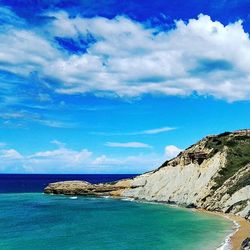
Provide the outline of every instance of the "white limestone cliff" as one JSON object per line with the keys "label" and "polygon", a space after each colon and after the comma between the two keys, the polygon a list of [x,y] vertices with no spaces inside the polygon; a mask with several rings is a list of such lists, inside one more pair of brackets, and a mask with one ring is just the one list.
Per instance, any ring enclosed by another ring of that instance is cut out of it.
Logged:
{"label": "white limestone cliff", "polygon": [[[222,170],[231,168],[229,156],[232,152],[227,145],[223,145],[217,150],[207,145],[212,141],[220,140],[215,136],[210,136],[205,138],[181,153],[175,158],[167,162],[157,170],[141,175],[132,180],[130,188],[126,189],[122,192],[122,196],[131,198],[162,202],[173,203],[190,207],[195,207],[204,208],[208,210],[234,213],[247,219],[250,219],[250,180],[247,180],[250,175],[250,165],[246,164],[230,171],[236,171],[231,177],[227,179],[220,185],[215,182],[219,178],[223,178]],[[249,130],[245,130],[227,134],[223,137],[223,141],[230,142],[237,140],[245,145],[245,140],[242,136],[249,136]]]}

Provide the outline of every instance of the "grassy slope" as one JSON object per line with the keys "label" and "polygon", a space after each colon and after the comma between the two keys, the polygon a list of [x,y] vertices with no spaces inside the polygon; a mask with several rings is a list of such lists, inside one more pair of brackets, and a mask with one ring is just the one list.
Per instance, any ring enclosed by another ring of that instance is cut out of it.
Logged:
{"label": "grassy slope", "polygon": [[[227,147],[228,152],[227,156],[227,160],[225,168],[221,169],[219,173],[220,175],[215,178],[216,185],[214,186],[214,190],[220,187],[227,179],[231,177],[239,170],[247,164],[250,163],[250,136],[229,136],[229,133],[224,133],[215,137],[209,138],[206,146],[209,148],[213,148],[213,152],[215,153],[221,150],[225,147]],[[247,185],[250,185],[250,171],[244,176],[228,190],[228,193],[231,194],[237,190]]]}

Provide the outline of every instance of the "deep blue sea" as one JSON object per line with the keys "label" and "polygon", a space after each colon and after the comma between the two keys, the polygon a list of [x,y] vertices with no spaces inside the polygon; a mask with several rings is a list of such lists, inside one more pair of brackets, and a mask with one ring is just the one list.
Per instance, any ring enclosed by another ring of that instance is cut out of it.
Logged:
{"label": "deep blue sea", "polygon": [[74,197],[61,195],[47,195],[42,193],[43,188],[50,182],[73,179],[82,179],[94,183],[109,181],[130,177],[132,175],[0,175],[0,250],[69,250],[169,250],[210,250],[215,249],[222,243],[224,239],[232,230],[232,223],[224,218],[213,215],[165,205],[113,199],[107,198]]}
{"label": "deep blue sea", "polygon": [[69,180],[83,180],[87,181],[91,183],[110,182],[121,179],[130,178],[136,176],[135,174],[0,174],[0,193],[9,193],[38,192],[42,192],[45,187],[50,183],[53,182]]}

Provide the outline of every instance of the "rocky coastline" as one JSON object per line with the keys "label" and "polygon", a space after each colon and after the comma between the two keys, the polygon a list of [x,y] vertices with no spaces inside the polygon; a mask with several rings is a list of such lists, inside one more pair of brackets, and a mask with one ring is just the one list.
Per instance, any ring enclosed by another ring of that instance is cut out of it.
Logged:
{"label": "rocky coastline", "polygon": [[[250,130],[246,129],[232,132],[226,132],[218,135],[208,136],[183,151],[176,157],[163,163],[158,169],[138,176],[132,179],[123,180],[111,183],[92,184],[84,181],[69,181],[53,183],[49,184],[44,190],[45,193],[50,194],[80,195],[91,196],[107,196],[168,203],[193,208],[203,209],[207,211],[217,212],[234,216],[246,222],[239,223],[242,229],[245,228],[244,234],[238,237],[236,247],[232,249],[240,249],[239,239],[246,245],[249,241],[244,239],[250,236],[250,229],[248,234],[250,215]],[[249,249],[245,245],[243,249]]]}
{"label": "rocky coastline", "polygon": [[106,196],[121,197],[124,190],[128,188],[130,188],[131,180],[127,179],[128,180],[122,180],[117,182],[109,183],[92,184],[88,182],[84,181],[67,181],[51,183],[44,189],[44,193],[51,194],[77,195],[90,196]]}

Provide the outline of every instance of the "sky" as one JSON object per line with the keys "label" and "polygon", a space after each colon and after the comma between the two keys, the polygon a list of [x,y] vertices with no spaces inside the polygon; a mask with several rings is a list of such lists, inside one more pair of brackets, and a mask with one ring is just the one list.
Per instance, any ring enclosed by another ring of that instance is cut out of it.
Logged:
{"label": "sky", "polygon": [[199,1],[195,0],[143,1],[134,0],[122,1],[109,0],[105,1],[77,0],[64,1],[56,0],[47,1],[37,0],[0,0],[0,173],[140,173],[154,169],[206,135],[215,134],[250,127],[250,1],[225,0]]}

